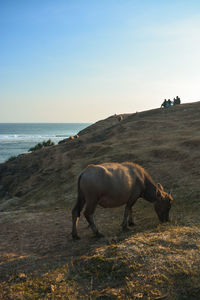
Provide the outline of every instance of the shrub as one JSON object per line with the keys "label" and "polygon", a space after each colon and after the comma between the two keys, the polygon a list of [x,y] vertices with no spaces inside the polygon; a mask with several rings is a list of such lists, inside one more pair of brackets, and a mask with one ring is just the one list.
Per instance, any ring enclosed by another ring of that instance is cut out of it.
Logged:
{"label": "shrub", "polygon": [[49,139],[50,140],[44,141],[41,143],[36,144],[35,146],[30,148],[28,151],[29,152],[33,152],[37,150],[42,149],[42,148],[54,145],[54,142]]}
{"label": "shrub", "polygon": [[14,160],[18,157],[14,156],[9,157],[6,161],[7,162],[9,162]]}

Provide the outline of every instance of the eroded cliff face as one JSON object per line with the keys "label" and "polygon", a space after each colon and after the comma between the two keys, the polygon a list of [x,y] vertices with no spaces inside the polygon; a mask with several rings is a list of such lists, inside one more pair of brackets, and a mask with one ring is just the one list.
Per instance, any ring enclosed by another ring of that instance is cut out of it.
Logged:
{"label": "eroded cliff face", "polygon": [[199,199],[200,173],[200,122],[199,118],[200,108],[200,102],[195,103],[181,105],[165,109],[157,109],[139,113],[131,114],[115,115],[92,125],[78,133],[79,138],[67,139],[58,145],[48,147],[29,154],[20,155],[14,160],[0,165],[0,211],[23,209],[40,209],[54,207],[71,206],[76,196],[77,178],[82,169],[91,163],[133,161],[144,166],[154,179],[161,182],[167,188],[172,188],[176,195],[180,194],[187,198],[192,193]]}

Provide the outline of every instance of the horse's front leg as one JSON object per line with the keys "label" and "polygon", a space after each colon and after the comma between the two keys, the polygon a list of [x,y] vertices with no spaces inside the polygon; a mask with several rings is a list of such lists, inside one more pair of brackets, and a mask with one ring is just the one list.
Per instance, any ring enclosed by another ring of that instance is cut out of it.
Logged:
{"label": "horse's front leg", "polygon": [[96,206],[87,205],[84,213],[85,217],[88,222],[90,227],[96,236],[97,237],[103,237],[103,234],[100,233],[97,228],[94,222],[94,213]]}
{"label": "horse's front leg", "polygon": [[128,230],[127,225],[127,217],[128,219],[128,225],[131,226],[135,225],[133,220],[132,211],[132,207],[135,203],[137,201],[138,197],[136,197],[129,199],[129,200],[126,205],[125,207],[124,216],[123,220],[122,225],[123,230],[126,231]]}
{"label": "horse's front leg", "polygon": [[127,204],[125,207],[123,220],[122,225],[122,227],[123,231],[127,231],[128,229],[127,224],[127,220],[129,213],[129,208]]}
{"label": "horse's front leg", "polygon": [[135,225],[132,213],[132,207],[131,207],[128,212],[128,225],[130,226],[134,226]]}

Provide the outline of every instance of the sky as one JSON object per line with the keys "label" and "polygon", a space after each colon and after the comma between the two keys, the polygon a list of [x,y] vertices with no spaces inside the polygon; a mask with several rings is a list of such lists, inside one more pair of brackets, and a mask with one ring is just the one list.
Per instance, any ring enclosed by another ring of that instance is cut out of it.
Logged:
{"label": "sky", "polygon": [[183,103],[200,101],[200,0],[189,0],[74,0],[0,0],[0,122],[94,122],[114,114],[127,113],[133,113],[160,107],[164,99],[173,98],[178,95]]}

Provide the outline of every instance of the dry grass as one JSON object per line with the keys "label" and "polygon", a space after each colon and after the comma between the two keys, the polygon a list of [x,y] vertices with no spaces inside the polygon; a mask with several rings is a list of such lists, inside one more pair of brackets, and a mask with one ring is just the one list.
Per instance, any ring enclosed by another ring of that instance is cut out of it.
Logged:
{"label": "dry grass", "polygon": [[[56,238],[58,242],[64,244],[54,248],[52,254],[48,247],[53,241],[41,236],[39,241],[39,232],[31,225],[36,235],[31,237],[37,241],[38,246],[33,243],[35,251],[28,246],[24,248],[24,252],[30,251],[27,257],[17,257],[13,255],[6,259],[12,264],[17,259],[21,261],[15,271],[10,273],[6,280],[0,282],[0,299],[132,299],[199,299],[200,291],[200,242],[199,211],[187,209],[187,216],[184,211],[185,205],[177,203],[173,211],[170,224],[159,224],[151,206],[143,201],[136,205],[135,212],[137,226],[127,233],[122,233],[120,229],[121,208],[112,213],[108,210],[103,215],[103,210],[99,209],[96,218],[102,232],[106,233],[106,238],[99,240],[94,239],[82,219],[80,223],[82,240],[75,242],[67,237],[68,223],[66,225],[65,235]],[[24,216],[29,219],[29,223],[34,220],[43,226],[43,233],[47,230],[37,216]],[[43,220],[52,213],[41,215]],[[64,212],[60,219],[60,224],[63,224]],[[50,220],[45,224],[50,226],[49,230],[52,230]],[[59,232],[52,233],[54,240]],[[37,255],[40,262],[33,258]],[[46,253],[51,254],[47,260]],[[16,223],[20,223],[19,217]],[[60,259],[56,258],[60,253]]]}
{"label": "dry grass", "polygon": [[[196,300],[200,299],[200,188],[200,124],[199,119],[200,103],[195,103],[164,110],[159,109],[131,115],[124,115],[121,122],[114,116],[99,122],[79,134],[80,138],[18,159],[1,166],[0,186],[7,186],[10,199],[0,201],[0,234],[0,299],[141,299]],[[152,206],[144,200],[139,200],[134,207],[135,220],[137,225],[126,234],[121,231],[120,223],[122,218],[123,207],[112,210],[99,208],[96,213],[96,222],[100,230],[106,237],[99,240],[93,238],[84,218],[80,218],[79,229],[82,240],[74,242],[71,238],[71,215],[70,211],[76,196],[76,180],[79,173],[87,164],[109,161],[124,161],[130,160],[143,165],[156,181],[160,181],[167,190],[171,188],[175,201],[171,211],[171,223],[159,224]]]}

